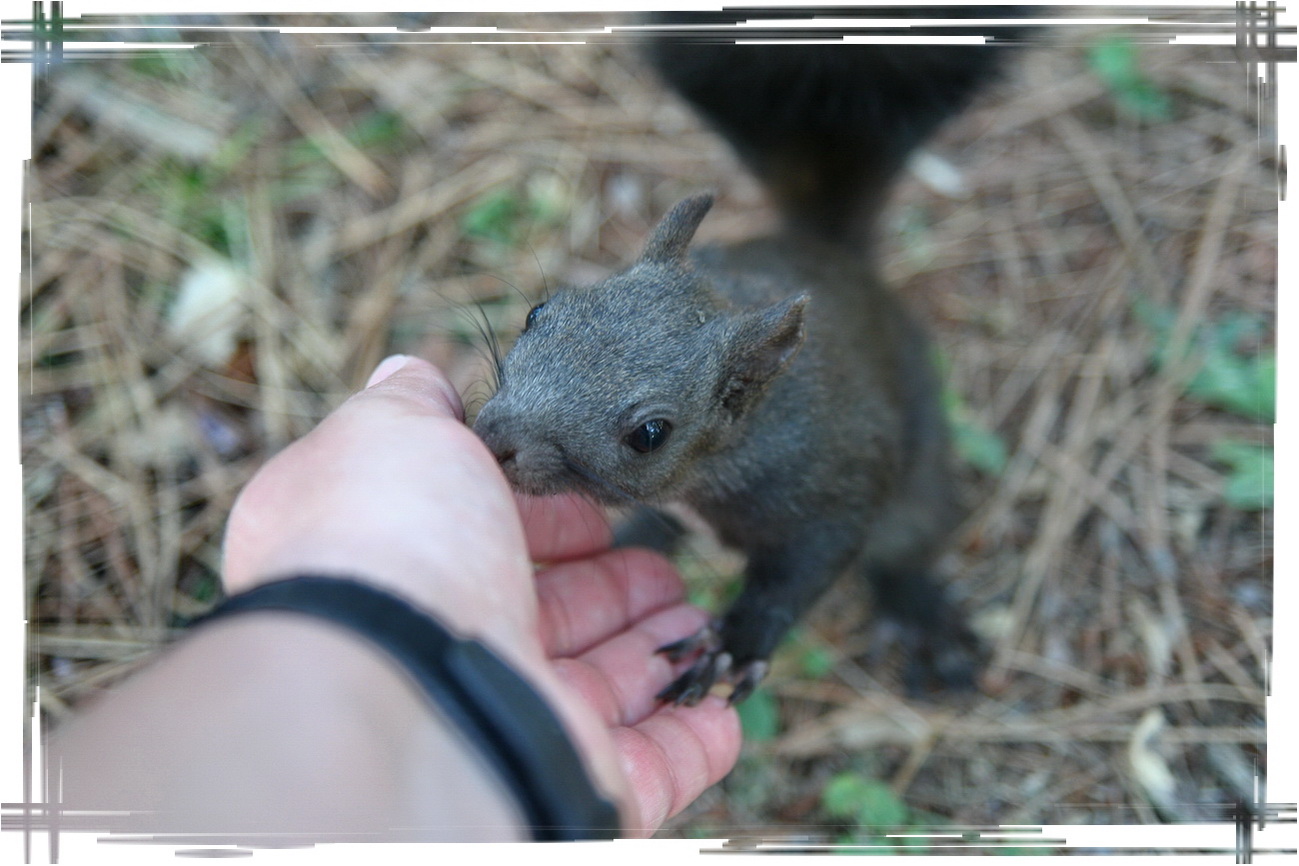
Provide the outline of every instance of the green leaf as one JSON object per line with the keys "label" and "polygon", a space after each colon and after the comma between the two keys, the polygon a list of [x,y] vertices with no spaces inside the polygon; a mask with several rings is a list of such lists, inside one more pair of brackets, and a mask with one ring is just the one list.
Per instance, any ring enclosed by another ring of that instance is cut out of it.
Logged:
{"label": "green leaf", "polygon": [[[959,394],[951,386],[944,388],[942,399],[956,452],[962,460],[980,472],[990,476],[997,476],[1003,471],[1008,460],[1008,449],[1003,439],[985,426],[974,417]],[[940,371],[945,371],[948,367],[946,360],[939,355],[937,366]]]}
{"label": "green leaf", "polygon": [[1223,492],[1224,498],[1231,507],[1245,511],[1257,511],[1271,507],[1273,502],[1274,453],[1272,448],[1236,440],[1222,440],[1215,444],[1212,451],[1212,458],[1231,467]]}
{"label": "green leaf", "polygon": [[833,669],[838,659],[838,655],[823,645],[815,634],[804,627],[795,625],[790,631],[786,640],[778,652],[791,660],[801,676],[811,679],[817,679],[827,676]]}
{"label": "green leaf", "polygon": [[1130,40],[1122,37],[1111,36],[1102,39],[1095,44],[1089,54],[1089,61],[1094,72],[1106,82],[1113,82],[1130,80],[1138,75],[1135,62],[1135,49]]}
{"label": "green leaf", "polygon": [[1276,357],[1274,352],[1262,353],[1256,356],[1242,357],[1216,347],[1207,354],[1203,366],[1187,386],[1187,394],[1205,404],[1228,411],[1246,418],[1266,422],[1272,421],[1275,416],[1276,390]]}
{"label": "green leaf", "polygon": [[[143,75],[155,78],[183,82],[199,67],[198,53],[192,51],[160,49],[153,51],[146,51],[136,55],[130,59],[129,64],[132,70]],[[154,30],[155,38],[168,39],[162,32]],[[179,38],[175,31],[168,31],[173,39]]]}
{"label": "green leaf", "polygon": [[[1276,355],[1274,351],[1242,352],[1237,349],[1242,342],[1257,342],[1264,331],[1263,317],[1238,313],[1196,328],[1189,341],[1188,353],[1198,353],[1200,364],[1186,385],[1185,395],[1205,405],[1260,422],[1270,422],[1275,419],[1276,396]],[[1156,338],[1153,361],[1158,369],[1165,369],[1174,363],[1168,343],[1177,317],[1171,310],[1158,308],[1143,298],[1134,303],[1134,312]]]}
{"label": "green leaf", "polygon": [[804,649],[799,660],[799,666],[803,675],[809,678],[818,679],[825,677],[832,671],[837,660],[835,653],[823,647],[814,646]]}
{"label": "green leaf", "polygon": [[858,793],[862,777],[854,772],[846,771],[837,774],[827,783],[821,794],[822,807],[830,816],[838,818],[854,818],[857,813],[860,800]]}
{"label": "green leaf", "polygon": [[499,190],[483,196],[474,203],[461,219],[461,229],[466,236],[486,239],[506,244],[514,242],[517,229],[517,223],[522,211],[520,204],[514,193],[508,190]]}
{"label": "green leaf", "polygon": [[990,476],[1001,475],[1009,458],[1004,440],[997,434],[987,429],[971,419],[964,417],[958,417],[952,421],[952,432],[956,450],[961,459],[979,471]]}
{"label": "green leaf", "polygon": [[906,825],[909,814],[908,807],[895,795],[887,784],[852,771],[844,771],[832,777],[822,792],[822,806],[831,816],[854,821],[865,826],[886,828]]}
{"label": "green leaf", "polygon": [[1171,102],[1166,95],[1157,88],[1139,68],[1137,46],[1130,38],[1119,36],[1112,36],[1099,40],[1089,52],[1089,61],[1093,72],[1108,87],[1115,99],[1122,108],[1140,117],[1153,120],[1166,120],[1172,116]]}
{"label": "green leaf", "polygon": [[405,127],[403,117],[398,111],[378,110],[370,113],[349,132],[348,139],[359,148],[368,149],[391,144],[399,139]]}
{"label": "green leaf", "polygon": [[737,707],[745,739],[757,742],[769,741],[779,733],[780,722],[777,702],[768,690],[759,689]]}

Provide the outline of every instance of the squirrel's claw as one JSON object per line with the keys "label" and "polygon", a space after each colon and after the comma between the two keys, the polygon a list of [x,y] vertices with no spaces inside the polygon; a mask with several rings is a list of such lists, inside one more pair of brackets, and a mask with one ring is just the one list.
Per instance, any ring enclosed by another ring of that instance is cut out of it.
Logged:
{"label": "squirrel's claw", "polygon": [[659,701],[688,706],[697,705],[717,683],[731,683],[732,689],[727,702],[733,706],[750,696],[769,670],[769,664],[764,660],[754,660],[738,665],[734,664],[733,656],[724,649],[716,622],[685,638],[661,647],[657,651],[675,662],[695,653],[700,654],[690,667],[656,696]]}
{"label": "squirrel's claw", "polygon": [[656,696],[658,700],[672,703],[678,706],[696,706],[718,681],[723,681],[731,667],[732,659],[729,653],[714,649],[703,653],[688,670],[669,685]]}
{"label": "squirrel's claw", "polygon": [[733,684],[732,691],[728,698],[728,704],[733,706],[748,698],[765,677],[770,667],[769,663],[763,660],[754,660],[736,669],[735,674],[731,677]]}

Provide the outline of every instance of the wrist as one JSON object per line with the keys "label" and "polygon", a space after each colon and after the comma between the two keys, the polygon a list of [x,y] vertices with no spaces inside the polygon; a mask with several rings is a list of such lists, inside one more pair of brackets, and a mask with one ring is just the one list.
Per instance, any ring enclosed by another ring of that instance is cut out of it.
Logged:
{"label": "wrist", "polygon": [[295,536],[265,551],[252,570],[251,563],[224,582],[229,597],[287,577],[308,574],[344,577],[392,594],[463,635],[481,639],[517,662],[525,663],[542,654],[536,634],[537,615],[531,564],[524,555],[513,555],[508,546],[485,545],[471,555],[429,554],[405,536],[385,536],[362,529],[354,533],[343,527]]}
{"label": "wrist", "polygon": [[561,720],[559,713],[570,709],[552,693],[547,700],[537,686],[479,641],[463,638],[406,600],[353,579],[334,576],[301,575],[267,584],[230,598],[196,626],[209,627],[235,616],[272,611],[306,616],[338,626],[380,649],[464,738],[511,792],[538,840],[604,838],[620,826],[616,810],[594,782],[573,734],[576,719]]}

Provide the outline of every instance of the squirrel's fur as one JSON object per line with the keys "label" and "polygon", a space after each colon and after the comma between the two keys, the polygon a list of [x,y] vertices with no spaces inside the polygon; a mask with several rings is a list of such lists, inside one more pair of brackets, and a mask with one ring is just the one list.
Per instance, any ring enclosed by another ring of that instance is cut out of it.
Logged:
{"label": "squirrel's fur", "polygon": [[768,657],[795,620],[846,570],[862,572],[875,587],[882,609],[910,627],[918,668],[949,684],[969,683],[975,661],[969,634],[928,573],[959,517],[939,388],[925,334],[878,278],[866,243],[887,189],[911,150],[970,95],[992,69],[989,55],[966,47],[809,46],[783,47],[681,44],[662,40],[650,52],[662,74],[715,124],[770,189],[787,222],[775,235],[732,245],[688,247],[713,198],[701,194],[678,203],[655,229],[641,258],[625,270],[589,287],[564,289],[530,312],[524,331],[502,363],[501,386],[474,423],[515,487],[537,495],[576,489],[609,504],[686,502],[748,559],[744,589],[729,611],[709,629],[664,649],[675,658],[697,652],[697,661],[660,697],[693,704],[719,680],[733,683],[732,701],[744,698],[766,673]]}

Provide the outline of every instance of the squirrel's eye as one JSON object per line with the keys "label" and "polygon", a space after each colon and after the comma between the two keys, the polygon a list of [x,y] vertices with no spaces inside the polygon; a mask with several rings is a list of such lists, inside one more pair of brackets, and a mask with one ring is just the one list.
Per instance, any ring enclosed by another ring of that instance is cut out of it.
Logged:
{"label": "squirrel's eye", "polygon": [[545,306],[545,302],[541,302],[531,308],[526,317],[524,328],[525,332],[535,324],[539,311]]}
{"label": "squirrel's eye", "polygon": [[636,451],[642,453],[648,453],[658,449],[666,442],[672,427],[671,423],[663,418],[648,421],[631,432],[625,439],[626,444]]}

